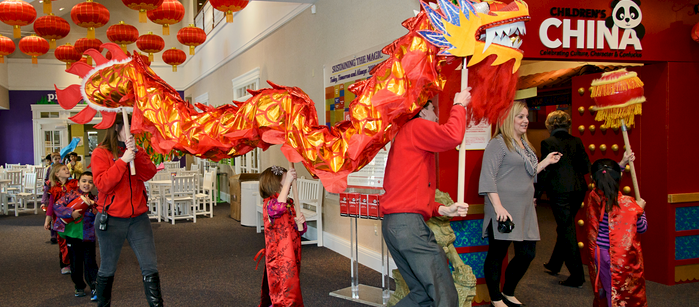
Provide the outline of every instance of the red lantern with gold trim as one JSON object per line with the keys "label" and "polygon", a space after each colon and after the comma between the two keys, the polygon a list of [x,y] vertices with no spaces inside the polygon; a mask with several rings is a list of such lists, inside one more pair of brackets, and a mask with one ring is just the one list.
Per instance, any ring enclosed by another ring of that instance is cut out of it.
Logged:
{"label": "red lantern with gold trim", "polygon": [[175,24],[180,22],[183,18],[185,13],[184,7],[179,1],[175,0],[164,0],[162,4],[156,9],[147,12],[148,19],[157,24],[162,25],[163,29],[163,35],[169,35],[169,25]]}
{"label": "red lantern with gold trim", "polygon": [[153,53],[157,53],[163,50],[165,43],[163,39],[159,36],[152,33],[151,31],[146,34],[142,35],[138,38],[136,42],[138,49],[148,54],[149,61],[152,62],[153,60]]}
{"label": "red lantern with gold trim", "polygon": [[137,28],[131,25],[125,24],[123,20],[119,22],[121,23],[110,26],[107,30],[107,36],[110,41],[117,44],[120,44],[123,52],[126,53],[127,51],[126,46],[135,42],[136,42],[139,36],[139,33]]}
{"label": "red lantern with gold trim", "polygon": [[15,51],[16,47],[13,40],[7,37],[0,35],[0,63],[4,63],[4,56],[10,55],[11,54]]}
{"label": "red lantern with gold trim", "polygon": [[6,24],[13,26],[13,34],[14,38],[21,38],[21,26],[25,26],[31,24],[35,19],[37,15],[36,11],[32,5],[21,0],[6,0],[0,3],[0,21]]}
{"label": "red lantern with gold trim", "polygon": [[206,33],[202,29],[197,27],[193,24],[190,25],[179,30],[177,36],[178,41],[182,44],[190,47],[189,55],[195,55],[195,47],[205,42],[207,37]]}
{"label": "red lantern with gold trim", "polygon": [[69,43],[64,44],[66,45],[58,46],[54,52],[55,57],[59,60],[66,63],[66,69],[70,68],[73,63],[82,60],[82,55],[74,49],[76,48]]}
{"label": "red lantern with gold trim", "polygon": [[250,0],[209,0],[209,3],[216,9],[225,13],[226,15],[226,23],[233,23],[233,13],[241,10],[245,8],[248,4]]}
{"label": "red lantern with gold trim", "polygon": [[176,48],[177,47],[173,47],[172,49],[167,50],[163,53],[162,58],[164,62],[170,65],[172,65],[173,72],[177,72],[177,66],[180,65],[186,61],[186,57],[187,57],[185,52]]}
{"label": "red lantern with gold trim", "polygon": [[[101,40],[94,38],[81,38],[76,41],[74,47],[75,51],[82,55],[85,51],[89,49],[93,49],[97,50],[101,53],[103,51],[102,44]],[[91,57],[87,56],[87,64],[92,65]]]}
{"label": "red lantern with gold trim", "polygon": [[77,25],[88,29],[87,38],[95,38],[94,29],[101,27],[108,23],[110,16],[108,9],[104,5],[91,1],[93,0],[86,0],[88,1],[75,5],[71,10],[71,20]]}
{"label": "red lantern with gold trim", "polygon": [[32,64],[38,64],[38,60],[37,57],[43,55],[47,53],[49,49],[49,44],[47,40],[35,35],[24,37],[19,41],[19,47],[22,52],[32,57]]}
{"label": "red lantern with gold trim", "polygon": [[147,23],[147,11],[156,10],[163,2],[163,0],[122,0],[123,4],[127,6],[128,8],[139,11],[139,23]]}
{"label": "red lantern with gold trim", "polygon": [[64,38],[69,34],[70,30],[70,24],[64,19],[60,17],[54,15],[51,13],[48,15],[37,18],[33,25],[34,30],[38,36],[49,40],[50,45],[50,49],[56,49],[56,40]]}

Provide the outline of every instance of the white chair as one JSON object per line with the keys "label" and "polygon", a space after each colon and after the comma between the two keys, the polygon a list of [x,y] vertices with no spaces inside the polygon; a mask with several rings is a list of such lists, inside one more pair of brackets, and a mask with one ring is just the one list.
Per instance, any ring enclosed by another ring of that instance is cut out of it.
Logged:
{"label": "white chair", "polygon": [[[298,188],[299,193],[298,194],[299,200],[294,200],[299,204],[301,211],[304,215],[307,223],[311,222],[315,222],[316,233],[315,240],[302,241],[302,244],[317,244],[318,247],[323,246],[323,242],[322,199],[322,194],[323,188],[319,180],[312,180],[300,178],[293,187],[294,189]],[[308,231],[305,235],[309,235]]]}
{"label": "white chair", "polygon": [[195,164],[191,164],[193,165],[190,165],[190,171],[195,171],[199,172],[199,165]]}
{"label": "white chair", "polygon": [[205,215],[209,214],[210,218],[214,217],[213,216],[213,207],[215,202],[214,198],[213,173],[211,172],[205,172],[203,178],[201,188],[197,194],[195,195],[197,204],[195,207],[195,215]]}
{"label": "white chair", "polygon": [[20,188],[20,191],[12,196],[15,200],[10,204],[14,204],[14,208],[15,216],[18,216],[20,211],[31,211],[28,206],[28,202],[33,199],[34,206],[33,208],[34,214],[38,214],[38,206],[36,200],[36,196],[33,190],[34,190],[36,182],[36,173],[25,173],[24,176],[23,184]]}
{"label": "white chair", "polygon": [[177,176],[171,180],[172,182],[169,195],[171,196],[165,198],[167,209],[166,208],[167,217],[172,223],[174,225],[176,219],[193,219],[194,224],[196,221],[195,208],[196,204],[195,197],[197,184],[195,176]]}
{"label": "white chair", "polygon": [[7,185],[6,192],[10,195],[16,194],[20,192],[23,184],[22,180],[23,178],[23,174],[24,172],[20,170],[7,170],[5,173],[6,179],[10,180],[10,181]]}
{"label": "white chair", "polygon": [[165,169],[179,169],[180,167],[180,162],[164,162]]}

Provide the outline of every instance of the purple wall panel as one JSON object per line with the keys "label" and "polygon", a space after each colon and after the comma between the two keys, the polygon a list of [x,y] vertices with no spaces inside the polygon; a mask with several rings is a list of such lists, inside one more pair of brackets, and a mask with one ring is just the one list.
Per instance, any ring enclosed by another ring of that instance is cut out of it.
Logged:
{"label": "purple wall panel", "polygon": [[0,110],[0,163],[10,163],[33,164],[33,130],[31,106],[48,94],[55,94],[55,91],[9,91],[10,110]]}

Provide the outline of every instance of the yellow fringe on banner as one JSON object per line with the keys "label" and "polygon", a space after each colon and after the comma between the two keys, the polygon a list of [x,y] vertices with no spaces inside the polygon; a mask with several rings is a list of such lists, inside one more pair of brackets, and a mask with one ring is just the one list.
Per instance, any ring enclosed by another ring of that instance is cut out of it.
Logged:
{"label": "yellow fringe on banner", "polygon": [[627,78],[620,81],[616,80],[612,83],[603,84],[591,87],[591,98],[607,96],[644,86],[644,84],[637,76],[632,78]]}
{"label": "yellow fringe on banner", "polygon": [[634,119],[635,115],[642,115],[642,103],[633,103],[625,106],[615,107],[609,107],[602,109],[597,110],[595,121],[605,121],[604,125],[607,127],[616,128],[621,126],[621,120],[623,119],[627,127],[631,127],[634,126]]}

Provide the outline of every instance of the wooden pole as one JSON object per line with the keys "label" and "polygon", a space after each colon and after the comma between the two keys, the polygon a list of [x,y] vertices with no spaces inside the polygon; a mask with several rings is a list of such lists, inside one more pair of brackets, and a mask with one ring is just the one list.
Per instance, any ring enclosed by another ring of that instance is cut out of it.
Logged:
{"label": "wooden pole", "polygon": [[[629,161],[630,168],[631,172],[633,186],[636,199],[640,199],[640,193],[636,174],[635,169],[634,163],[633,161]],[[627,153],[631,153],[631,149],[627,131],[627,128],[623,119],[622,118],[621,123],[622,133]]]}
{"label": "wooden pole", "polygon": [[[459,150],[458,176],[458,185],[457,202],[464,203],[465,191],[465,178],[466,148],[465,150],[466,142],[466,135],[464,134]],[[462,66],[461,81],[461,90],[467,89],[468,85],[468,75],[467,60],[468,59],[464,58]]]}
{"label": "wooden pole", "polygon": [[[294,204],[296,215],[296,217],[300,217],[301,213],[301,209],[298,196],[298,189],[297,180],[295,179],[292,185],[293,187],[293,196]],[[303,223],[301,223],[297,222],[297,228],[299,232],[304,230],[303,229]],[[294,164],[295,163],[289,162],[289,169],[295,169]]]}
{"label": "wooden pole", "polygon": [[[130,127],[128,119],[128,114],[124,107],[123,109],[122,107],[122,113],[124,124],[124,128],[127,134],[127,137],[130,138],[131,136]],[[131,175],[135,175],[136,173],[134,161],[133,160],[129,163],[130,167]]]}

